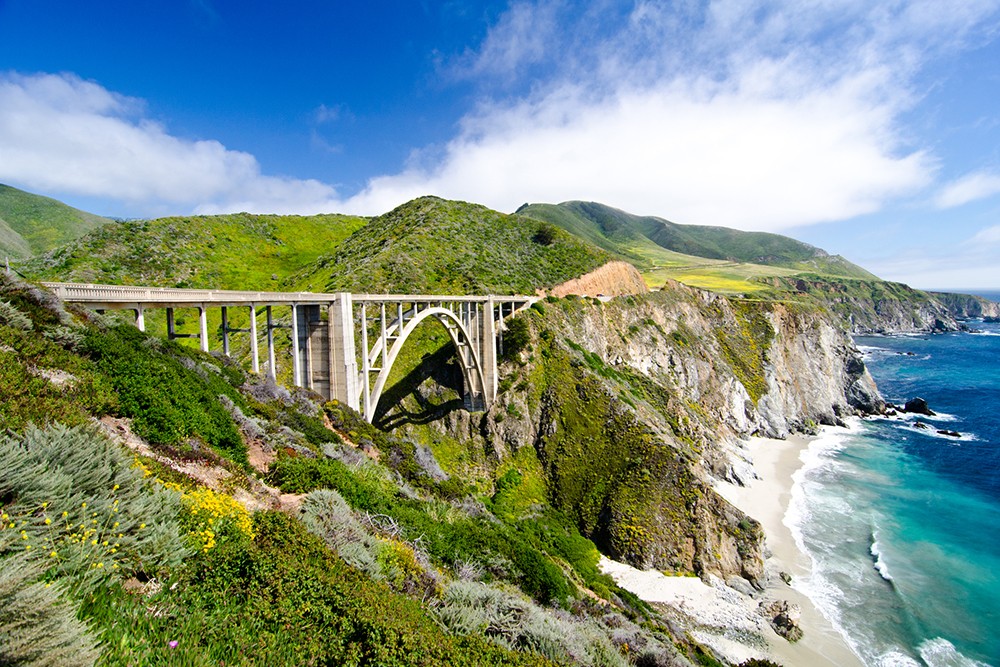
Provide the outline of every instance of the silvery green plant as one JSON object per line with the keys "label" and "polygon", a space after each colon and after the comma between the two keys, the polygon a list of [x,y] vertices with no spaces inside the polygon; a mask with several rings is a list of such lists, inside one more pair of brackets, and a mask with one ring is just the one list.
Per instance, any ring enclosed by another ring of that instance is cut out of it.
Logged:
{"label": "silvery green plant", "polygon": [[85,624],[77,618],[75,607],[60,596],[66,591],[59,583],[45,582],[42,578],[45,568],[26,551],[15,551],[19,546],[16,533],[0,533],[0,552],[7,554],[0,557],[0,664],[24,667],[90,667],[98,657],[95,638],[89,633]]}
{"label": "silvery green plant", "polygon": [[180,496],[147,478],[131,456],[92,428],[54,425],[45,429],[29,427],[22,434],[0,435],[0,497],[3,503],[0,531],[14,537],[14,549],[40,561],[53,576],[66,576],[77,591],[86,591],[113,574],[122,575],[141,572],[152,575],[165,568],[177,567],[190,552],[184,543],[179,520]]}
{"label": "silvery green plant", "polygon": [[33,323],[29,317],[10,303],[6,301],[0,301],[0,324],[24,331],[33,331]]}

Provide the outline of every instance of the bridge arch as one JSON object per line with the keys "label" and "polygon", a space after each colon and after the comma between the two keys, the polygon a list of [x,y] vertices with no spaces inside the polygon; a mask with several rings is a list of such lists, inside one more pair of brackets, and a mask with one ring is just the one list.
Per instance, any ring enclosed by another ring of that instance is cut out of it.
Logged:
{"label": "bridge arch", "polygon": [[[455,347],[456,353],[461,363],[467,396],[471,397],[473,407],[485,408],[485,379],[481,358],[472,344],[468,330],[458,315],[450,309],[438,306],[434,306],[421,311],[408,321],[396,337],[392,345],[385,354],[377,378],[366,401],[366,416],[374,415],[393,366],[408,338],[416,328],[425,320],[432,317],[438,320],[445,328]],[[377,342],[371,352],[364,351],[373,362],[379,356],[381,345]],[[361,391],[367,391],[367,387],[363,386]]]}

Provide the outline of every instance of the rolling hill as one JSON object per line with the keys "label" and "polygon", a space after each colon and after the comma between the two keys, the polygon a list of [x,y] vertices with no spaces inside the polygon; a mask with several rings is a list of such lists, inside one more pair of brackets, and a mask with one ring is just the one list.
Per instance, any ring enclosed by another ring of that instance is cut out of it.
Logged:
{"label": "rolling hill", "polygon": [[333,215],[300,216],[290,215],[258,215],[239,213],[211,216],[171,217],[145,221],[130,221],[104,226],[79,239],[48,253],[22,263],[19,268],[22,273],[42,279],[81,282],[140,284],[155,286],[230,289],[277,290],[290,274],[307,266],[363,226],[368,220],[355,216]]}
{"label": "rolling hill", "polygon": [[24,258],[47,251],[81,236],[92,230],[110,222],[112,220],[75,209],[54,199],[26,192],[0,183],[0,254],[12,258]]}
{"label": "rolling hill", "polygon": [[328,254],[289,280],[292,287],[317,291],[393,291],[405,293],[533,293],[536,289],[555,285],[588,272],[613,259],[612,255],[588,242],[547,223],[517,215],[506,215],[480,205],[423,196],[375,218]]}
{"label": "rolling hill", "polygon": [[748,292],[765,289],[756,279],[806,273],[861,280],[879,280],[876,276],[839,256],[829,254],[818,248],[782,235],[759,232],[746,232],[722,227],[682,225],[656,217],[634,215],[599,203],[572,201],[559,204],[534,204],[522,206],[518,214],[549,222],[585,239],[619,257],[637,265],[651,286],[661,285],[665,279],[673,279],[695,286],[722,291]]}

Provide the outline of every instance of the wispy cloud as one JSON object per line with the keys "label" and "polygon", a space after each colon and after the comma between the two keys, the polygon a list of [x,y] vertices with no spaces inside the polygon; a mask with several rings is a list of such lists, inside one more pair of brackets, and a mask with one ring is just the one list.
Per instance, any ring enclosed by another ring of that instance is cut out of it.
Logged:
{"label": "wispy cloud", "polygon": [[1000,194],[1000,173],[992,171],[981,171],[966,175],[952,182],[945,185],[935,198],[935,205],[940,209],[952,208]]}
{"label": "wispy cloud", "polygon": [[374,178],[348,205],[360,211],[382,210],[423,192],[474,200],[508,211],[525,201],[595,199],[633,211],[665,215],[682,222],[771,229],[842,219],[879,210],[889,201],[918,191],[932,182],[939,165],[931,152],[912,142],[899,120],[920,99],[912,80],[928,60],[967,45],[998,12],[997,0],[962,1],[944,13],[930,0],[895,3],[856,1],[721,0],[666,3],[641,0],[623,12],[621,3],[594,1],[582,11],[558,0],[518,3],[496,24],[476,54],[461,59],[479,78],[483,98],[436,165]]}
{"label": "wispy cloud", "polygon": [[968,244],[973,246],[990,245],[1000,245],[1000,225],[995,225],[981,230],[972,238]]}
{"label": "wispy cloud", "polygon": [[[921,99],[914,78],[934,59],[992,38],[1000,8],[1000,0],[957,0],[941,12],[939,0],[737,0],[617,1],[519,0],[498,19],[482,40],[441,70],[472,85],[477,97],[452,140],[412,150],[413,157],[396,172],[371,176],[360,192],[348,197],[323,182],[266,175],[255,157],[213,141],[179,137],[147,114],[142,104],[72,75],[0,75],[0,179],[47,192],[70,192],[134,202],[140,212],[166,202],[177,209],[381,213],[415,196],[431,194],[480,202],[507,211],[526,201],[597,200],[635,212],[665,216],[683,222],[772,230],[846,218],[880,210],[895,199],[925,193],[940,171],[937,157],[908,132],[903,119]],[[983,172],[949,185],[938,196],[938,205],[953,205],[997,192],[996,174]],[[341,107],[319,106],[312,117],[314,147],[337,151],[318,128],[345,120]]]}
{"label": "wispy cloud", "polygon": [[332,187],[314,180],[302,180],[263,175],[256,159],[248,153],[230,150],[217,141],[184,139],[171,135],[166,127],[145,116],[142,102],[109,91],[101,86],[69,74],[17,75],[0,75],[0,180],[47,192],[63,192],[111,198],[133,203],[138,210],[150,210],[164,204],[184,209],[307,212],[335,209],[336,193]]}

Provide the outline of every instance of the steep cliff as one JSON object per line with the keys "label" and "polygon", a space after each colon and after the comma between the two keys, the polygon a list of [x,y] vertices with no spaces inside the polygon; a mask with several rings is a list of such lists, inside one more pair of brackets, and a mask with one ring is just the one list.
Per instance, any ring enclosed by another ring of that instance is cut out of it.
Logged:
{"label": "steep cliff", "polygon": [[987,317],[1000,317],[1000,303],[995,302],[975,295],[940,292],[930,292],[932,296],[946,306],[953,315],[957,318],[965,319]]}
{"label": "steep cliff", "polygon": [[904,284],[878,280],[833,279],[823,276],[800,275],[791,277],[767,279],[768,283],[794,298],[826,307],[855,334],[884,333],[937,332],[960,330],[960,325],[955,318],[963,316],[952,312],[948,305],[930,293],[914,289]]}
{"label": "steep cliff", "polygon": [[[444,441],[465,442],[475,466],[506,470],[512,468],[544,485],[548,501],[566,514],[609,555],[642,567],[742,577],[759,586],[763,575],[762,534],[758,523],[730,505],[712,490],[711,477],[739,478],[739,461],[731,454],[739,438],[756,433],[779,437],[823,423],[835,423],[841,415],[878,411],[883,404],[848,334],[822,309],[728,298],[674,284],[668,289],[647,295],[619,297],[605,303],[587,298],[548,299],[509,322],[499,401],[482,417],[457,411],[425,423],[402,426],[415,438],[441,448]],[[434,402],[434,383],[425,379],[413,392],[423,407]],[[398,410],[413,413],[405,400]]]}

